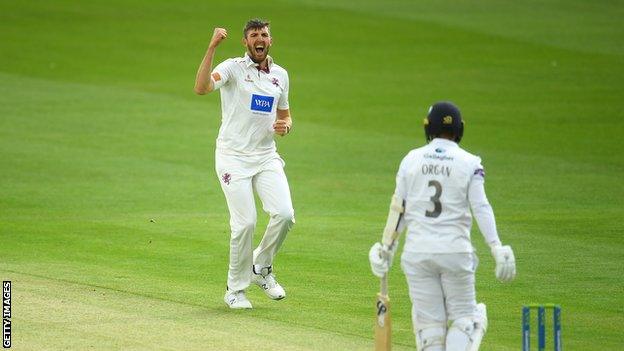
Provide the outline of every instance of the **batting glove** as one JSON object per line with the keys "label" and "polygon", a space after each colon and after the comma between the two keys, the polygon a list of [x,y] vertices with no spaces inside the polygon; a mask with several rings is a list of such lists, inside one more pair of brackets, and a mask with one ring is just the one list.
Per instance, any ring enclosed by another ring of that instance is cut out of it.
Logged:
{"label": "batting glove", "polygon": [[393,249],[388,249],[384,247],[381,243],[377,242],[371,248],[369,252],[369,259],[372,271],[375,276],[381,278],[388,272],[390,267],[392,264],[394,253],[395,255],[397,244],[393,245]]}
{"label": "batting glove", "polygon": [[514,279],[516,272],[515,259],[514,254],[512,248],[508,245],[502,246],[499,244],[491,246],[491,253],[495,260],[496,264],[495,274],[497,279],[502,282],[508,282]]}

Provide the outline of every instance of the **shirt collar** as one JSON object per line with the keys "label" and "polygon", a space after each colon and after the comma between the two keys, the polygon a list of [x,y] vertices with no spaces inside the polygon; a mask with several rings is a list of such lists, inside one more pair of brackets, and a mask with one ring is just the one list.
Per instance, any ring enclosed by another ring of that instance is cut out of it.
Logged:
{"label": "shirt collar", "polygon": [[459,145],[455,142],[454,141],[442,138],[434,138],[430,143],[438,145],[443,145],[449,147],[455,147]]}
{"label": "shirt collar", "polygon": [[[244,56],[247,67],[255,66],[255,67],[259,69],[259,64],[255,63],[251,58],[248,53],[249,52],[245,52]],[[268,72],[272,68],[273,62],[273,60],[271,56],[267,55],[267,67],[268,69],[267,74]]]}

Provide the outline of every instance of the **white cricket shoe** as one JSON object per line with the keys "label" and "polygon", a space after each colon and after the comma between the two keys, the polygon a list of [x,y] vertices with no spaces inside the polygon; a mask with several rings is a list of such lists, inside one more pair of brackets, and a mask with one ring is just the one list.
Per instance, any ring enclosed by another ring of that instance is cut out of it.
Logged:
{"label": "white cricket shoe", "polygon": [[255,274],[254,272],[253,276],[252,281],[262,289],[268,297],[274,300],[280,300],[286,297],[285,291],[282,287],[276,280],[272,273],[265,275]]}
{"label": "white cricket shoe", "polygon": [[232,309],[251,309],[252,305],[246,296],[244,290],[235,291],[231,291],[227,290],[224,299],[225,303]]}

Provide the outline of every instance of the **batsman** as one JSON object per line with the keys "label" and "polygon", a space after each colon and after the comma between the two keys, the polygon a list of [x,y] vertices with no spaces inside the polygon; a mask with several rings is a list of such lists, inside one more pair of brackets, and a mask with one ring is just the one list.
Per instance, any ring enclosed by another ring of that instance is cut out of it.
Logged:
{"label": "batsman", "polygon": [[[502,245],[498,235],[493,211],[484,191],[485,172],[480,158],[462,149],[459,145],[463,135],[464,125],[459,109],[451,102],[439,102],[431,106],[424,121],[424,127],[427,144],[409,152],[401,162],[396,178],[396,184],[382,243],[375,243],[370,250],[369,259],[373,273],[384,280],[398,248],[398,236],[402,231],[407,230],[404,248],[401,257],[401,267],[407,279],[412,307],[412,318],[417,348],[421,351],[477,351],[488,325],[485,304],[476,302],[475,273],[478,261],[470,237],[473,214],[485,240],[490,248],[496,264],[495,277],[503,283],[513,280],[516,273],[514,254],[510,246]],[[383,333],[376,333],[378,351],[384,343],[379,340]]]}

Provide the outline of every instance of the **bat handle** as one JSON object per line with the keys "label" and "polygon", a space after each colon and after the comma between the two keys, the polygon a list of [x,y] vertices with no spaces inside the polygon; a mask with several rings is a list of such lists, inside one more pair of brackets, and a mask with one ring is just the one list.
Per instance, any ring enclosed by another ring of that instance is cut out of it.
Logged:
{"label": "bat handle", "polygon": [[388,279],[387,274],[389,273],[385,273],[381,279],[380,277],[380,291],[381,295],[388,297]]}

